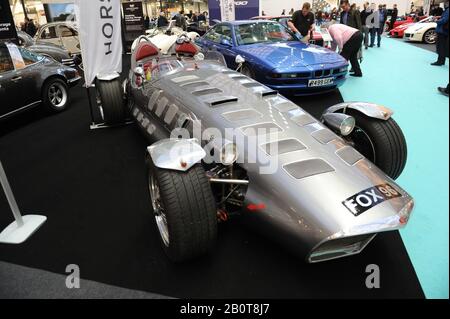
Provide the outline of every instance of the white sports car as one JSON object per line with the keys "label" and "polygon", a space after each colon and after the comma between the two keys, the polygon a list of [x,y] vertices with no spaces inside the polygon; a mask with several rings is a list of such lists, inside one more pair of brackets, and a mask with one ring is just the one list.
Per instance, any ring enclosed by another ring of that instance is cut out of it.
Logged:
{"label": "white sports car", "polygon": [[432,16],[419,22],[409,27],[405,30],[404,37],[407,41],[412,41],[423,42],[429,44],[436,44],[437,35],[435,30],[437,26],[436,21],[440,18],[438,17]]}

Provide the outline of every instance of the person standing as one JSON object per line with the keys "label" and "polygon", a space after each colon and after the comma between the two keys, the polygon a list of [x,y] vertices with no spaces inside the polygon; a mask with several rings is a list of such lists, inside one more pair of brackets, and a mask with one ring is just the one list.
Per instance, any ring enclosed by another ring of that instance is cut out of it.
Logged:
{"label": "person standing", "polygon": [[398,17],[398,11],[397,4],[394,4],[393,7],[393,9],[390,22],[389,30],[392,30],[394,28],[394,24]]}
{"label": "person standing", "polygon": [[206,21],[206,17],[204,13],[200,13],[198,16],[198,22],[204,21],[205,23]]}
{"label": "person standing", "polygon": [[356,77],[361,77],[363,76],[360,65],[358,59],[358,51],[360,50],[363,40],[363,35],[361,31],[355,28],[342,24],[334,24],[328,27],[328,31],[333,41],[331,48],[334,52],[338,48],[340,55],[350,62],[354,73],[349,75]]}
{"label": "person standing", "polygon": [[436,30],[437,36],[436,49],[438,56],[438,60],[430,65],[436,66],[440,66],[445,65],[446,58],[449,54],[449,45],[448,41],[449,41],[448,37],[449,33],[449,3],[450,2],[446,1],[445,6],[446,10],[441,17],[436,23],[437,25]]}
{"label": "person standing", "polygon": [[184,31],[188,30],[187,29],[187,25],[186,18],[184,14],[184,10],[181,10],[175,17],[175,25],[180,28]]}
{"label": "person standing", "polygon": [[32,37],[34,37],[36,33],[37,30],[33,20],[28,18],[25,19],[26,23],[25,28],[27,34],[28,34]]}
{"label": "person standing", "polygon": [[166,14],[162,11],[161,11],[159,16],[157,20],[157,27],[160,28],[165,27],[169,25],[169,22],[165,15]]}
{"label": "person standing", "polygon": [[377,39],[377,47],[381,47],[381,36],[384,30],[384,26],[386,21],[386,15],[382,5],[379,5],[378,9],[375,13],[375,18],[374,25],[371,30],[371,42],[370,47],[374,47],[375,45],[375,36]]}
{"label": "person standing", "polygon": [[342,11],[340,19],[340,23],[356,29],[361,30],[362,28],[361,17],[358,11],[352,10],[350,4],[348,0],[341,0],[340,2],[340,6],[342,10]]}
{"label": "person standing", "polygon": [[438,91],[443,94],[447,96],[448,98],[449,94],[449,85],[448,83],[447,87],[438,87]]}
{"label": "person standing", "polygon": [[144,30],[148,30],[150,26],[150,19],[148,15],[145,15],[144,20]]}
{"label": "person standing", "polygon": [[284,16],[286,15],[286,11],[287,10],[283,9],[281,15]]}
{"label": "person standing", "polygon": [[305,2],[302,7],[302,9],[295,12],[292,16],[291,20],[288,21],[288,25],[290,29],[298,35],[301,35],[300,38],[308,36],[310,32],[314,26],[314,15],[311,11],[311,6],[309,2]]}
{"label": "person standing", "polygon": [[369,2],[365,2],[363,6],[363,9],[360,14],[361,18],[362,26],[362,30],[361,30],[364,36],[364,43],[365,49],[368,49],[369,43],[369,36],[372,25],[371,20],[371,15],[373,14],[373,10],[370,7],[370,6]]}
{"label": "person standing", "polygon": [[290,17],[291,16],[293,15],[295,11],[294,12],[294,8],[291,8],[290,12],[289,13]]}

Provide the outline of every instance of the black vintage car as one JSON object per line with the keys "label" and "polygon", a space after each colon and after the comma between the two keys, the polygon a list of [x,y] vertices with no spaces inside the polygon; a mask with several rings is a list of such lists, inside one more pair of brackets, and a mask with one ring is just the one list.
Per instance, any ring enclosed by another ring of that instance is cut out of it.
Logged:
{"label": "black vintage car", "polygon": [[65,66],[55,60],[35,53],[11,43],[0,43],[0,120],[41,104],[49,111],[54,112],[60,112],[66,109],[69,104],[69,87],[73,86],[81,80],[77,70],[71,67]]}

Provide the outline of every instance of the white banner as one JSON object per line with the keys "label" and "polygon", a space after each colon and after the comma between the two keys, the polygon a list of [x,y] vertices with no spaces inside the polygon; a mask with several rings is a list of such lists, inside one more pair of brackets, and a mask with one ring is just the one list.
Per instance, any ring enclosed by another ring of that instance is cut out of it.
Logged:
{"label": "white banner", "polygon": [[122,71],[122,53],[121,16],[121,5],[120,0],[75,0],[78,26],[79,26],[79,34],[86,85],[90,86],[99,74],[109,74]]}
{"label": "white banner", "polygon": [[235,0],[220,0],[221,17],[222,17],[221,21],[225,22],[226,21],[234,21],[235,19]]}

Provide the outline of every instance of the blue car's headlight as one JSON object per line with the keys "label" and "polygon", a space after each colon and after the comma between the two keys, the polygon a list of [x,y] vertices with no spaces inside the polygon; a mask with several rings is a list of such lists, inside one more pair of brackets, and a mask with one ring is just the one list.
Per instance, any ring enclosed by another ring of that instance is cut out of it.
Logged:
{"label": "blue car's headlight", "polygon": [[343,67],[339,69],[339,73],[346,72],[348,71],[348,67]]}

